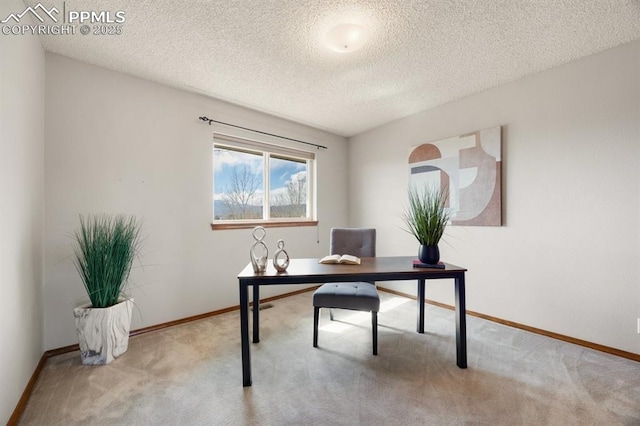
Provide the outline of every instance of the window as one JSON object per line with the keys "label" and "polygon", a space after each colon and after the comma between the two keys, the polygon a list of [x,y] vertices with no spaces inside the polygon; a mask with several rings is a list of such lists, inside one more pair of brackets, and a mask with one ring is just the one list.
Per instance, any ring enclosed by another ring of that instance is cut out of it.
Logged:
{"label": "window", "polygon": [[213,229],[222,229],[257,226],[281,226],[310,225],[314,224],[314,207],[315,203],[313,186],[315,155],[311,153],[250,140],[242,139],[214,133],[213,154]]}

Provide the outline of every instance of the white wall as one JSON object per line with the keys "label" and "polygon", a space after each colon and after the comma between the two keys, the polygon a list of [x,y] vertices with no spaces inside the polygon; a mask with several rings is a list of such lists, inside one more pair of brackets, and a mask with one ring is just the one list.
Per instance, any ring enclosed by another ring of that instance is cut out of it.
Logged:
{"label": "white wall", "polygon": [[[498,125],[503,126],[503,206],[505,222],[504,227],[449,227],[445,242],[440,244],[443,260],[468,267],[467,306],[471,310],[635,353],[640,353],[640,335],[636,333],[636,319],[640,316],[640,73],[640,40],[392,123],[349,139],[350,177],[350,225],[376,226],[379,231],[378,248],[380,255],[412,255],[417,252],[417,241],[401,230],[400,216],[406,199],[408,153],[411,146]],[[427,297],[453,305],[452,283],[428,283]],[[388,284],[399,290],[415,294],[414,284]]]}
{"label": "white wall", "polygon": [[[42,294],[43,260],[43,218],[44,184],[43,175],[44,153],[44,102],[45,58],[43,49],[38,38],[30,36],[11,36],[1,35],[0,40],[0,273],[0,286],[3,304],[0,313],[1,347],[0,356],[0,422],[5,423],[12,413],[43,352],[43,313]],[[21,12],[25,4],[17,0],[0,2],[0,16],[4,17],[13,12]]]}
{"label": "white wall", "polygon": [[[328,150],[316,151],[318,168],[319,227],[273,228],[267,230],[267,243],[271,253],[275,252],[277,239],[282,238],[291,257],[317,257],[327,252],[329,227],[347,224],[347,178],[346,139],[298,124],[201,96],[47,53],[46,60],[46,147],[45,174],[46,179],[45,254],[45,348],[49,349],[77,343],[71,308],[85,298],[84,288],[71,262],[71,233],[78,224],[78,214],[107,212],[133,214],[143,219],[146,241],[142,250],[144,268],[134,270],[132,294],[137,306],[133,324],[134,329],[238,305],[237,275],[249,261],[249,249],[252,243],[251,230],[212,231],[210,227],[212,212],[212,127],[198,120],[202,115],[218,120],[328,146]],[[261,289],[264,296],[293,291],[296,285]]]}

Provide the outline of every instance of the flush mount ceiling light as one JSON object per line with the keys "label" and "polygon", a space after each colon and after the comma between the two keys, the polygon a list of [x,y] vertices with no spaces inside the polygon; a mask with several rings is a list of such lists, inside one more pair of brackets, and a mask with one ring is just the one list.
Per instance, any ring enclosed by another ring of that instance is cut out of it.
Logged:
{"label": "flush mount ceiling light", "polygon": [[363,27],[357,24],[341,24],[328,31],[325,37],[325,41],[328,47],[332,50],[341,53],[349,53],[358,50],[364,46],[368,38],[368,33]]}

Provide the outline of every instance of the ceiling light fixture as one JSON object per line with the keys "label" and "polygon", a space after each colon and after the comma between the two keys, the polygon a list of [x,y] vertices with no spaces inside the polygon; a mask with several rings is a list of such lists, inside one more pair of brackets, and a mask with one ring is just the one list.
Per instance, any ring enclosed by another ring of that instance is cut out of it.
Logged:
{"label": "ceiling light fixture", "polygon": [[368,39],[368,33],[363,27],[357,24],[341,24],[331,29],[326,35],[325,39],[327,46],[332,50],[341,53],[348,53],[353,52],[362,48]]}

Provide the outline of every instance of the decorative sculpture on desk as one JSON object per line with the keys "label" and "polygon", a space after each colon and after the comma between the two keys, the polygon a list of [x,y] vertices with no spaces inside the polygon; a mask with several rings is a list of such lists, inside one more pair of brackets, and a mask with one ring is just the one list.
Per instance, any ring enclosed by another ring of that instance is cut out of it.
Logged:
{"label": "decorative sculpture on desk", "polygon": [[268,256],[268,249],[263,241],[266,235],[266,231],[264,227],[258,226],[253,229],[252,234],[253,238],[257,241],[253,245],[250,250],[250,257],[253,268],[256,273],[260,272],[264,272],[266,268]]}
{"label": "decorative sculpture on desk", "polygon": [[[282,272],[286,271],[287,267],[289,266],[290,258],[288,254],[284,249],[284,242],[281,238],[277,243],[278,249],[274,255],[273,262],[274,267],[278,272]],[[284,256],[282,260],[280,260],[280,255]]]}

